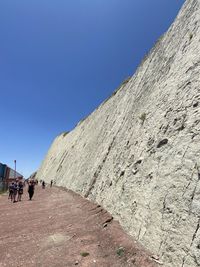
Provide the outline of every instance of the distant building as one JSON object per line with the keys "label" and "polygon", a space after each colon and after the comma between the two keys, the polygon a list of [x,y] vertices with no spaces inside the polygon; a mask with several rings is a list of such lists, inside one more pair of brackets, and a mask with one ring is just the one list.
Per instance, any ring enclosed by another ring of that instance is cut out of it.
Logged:
{"label": "distant building", "polygon": [[20,180],[23,179],[23,175],[22,175],[14,170],[8,167],[9,170],[8,171],[6,179],[8,182],[14,181],[16,179]]}
{"label": "distant building", "polygon": [[7,166],[4,164],[0,163],[0,191],[4,190],[5,188],[6,190],[6,182],[5,182],[7,175]]}
{"label": "distant building", "polygon": [[15,181],[15,179],[21,180],[23,179],[23,175],[22,175],[11,168],[9,167],[5,164],[0,163],[0,191],[5,190],[8,188],[8,184],[13,181]]}

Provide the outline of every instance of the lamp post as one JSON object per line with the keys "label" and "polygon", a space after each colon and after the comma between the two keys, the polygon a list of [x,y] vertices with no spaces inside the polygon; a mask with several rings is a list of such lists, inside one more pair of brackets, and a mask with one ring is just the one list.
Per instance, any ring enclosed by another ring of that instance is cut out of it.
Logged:
{"label": "lamp post", "polygon": [[16,179],[16,160],[14,160],[15,168],[14,175],[14,179]]}

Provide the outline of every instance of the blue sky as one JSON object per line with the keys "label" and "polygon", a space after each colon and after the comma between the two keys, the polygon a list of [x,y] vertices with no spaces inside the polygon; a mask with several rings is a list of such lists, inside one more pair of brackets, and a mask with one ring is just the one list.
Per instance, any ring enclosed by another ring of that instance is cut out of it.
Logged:
{"label": "blue sky", "polygon": [[17,171],[27,177],[40,166],[41,162],[55,137],[61,132],[71,130],[81,119],[89,114],[116,89],[123,80],[134,73],[139,63],[155,42],[168,28],[173,21],[185,0],[28,0],[0,0],[0,119],[0,161],[14,168],[14,160],[17,159]]}

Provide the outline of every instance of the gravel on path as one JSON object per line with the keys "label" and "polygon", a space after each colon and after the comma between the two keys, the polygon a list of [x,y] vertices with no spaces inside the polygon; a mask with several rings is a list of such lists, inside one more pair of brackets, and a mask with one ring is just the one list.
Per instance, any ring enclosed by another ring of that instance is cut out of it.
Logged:
{"label": "gravel on path", "polygon": [[28,200],[27,187],[24,189],[24,193],[21,202],[13,203],[9,200],[7,194],[0,195],[0,267],[6,266],[25,267],[69,267],[73,266],[84,267],[124,267],[128,266],[137,267],[153,267],[158,266],[136,241],[125,233],[117,221],[113,220],[111,215],[100,206],[91,202],[71,191],[56,187],[42,189],[40,185],[36,186],[32,202]]}

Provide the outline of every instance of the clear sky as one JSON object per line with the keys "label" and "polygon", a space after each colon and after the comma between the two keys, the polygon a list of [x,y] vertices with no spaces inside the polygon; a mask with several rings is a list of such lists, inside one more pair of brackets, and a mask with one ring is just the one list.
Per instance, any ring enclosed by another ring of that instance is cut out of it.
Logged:
{"label": "clear sky", "polygon": [[27,177],[39,167],[54,138],[62,132],[71,130],[81,119],[89,114],[116,89],[123,80],[134,73],[139,63],[155,42],[168,28],[176,16],[185,0],[0,0],[0,161],[14,168],[14,160],[17,160],[17,171]]}

